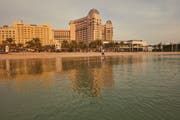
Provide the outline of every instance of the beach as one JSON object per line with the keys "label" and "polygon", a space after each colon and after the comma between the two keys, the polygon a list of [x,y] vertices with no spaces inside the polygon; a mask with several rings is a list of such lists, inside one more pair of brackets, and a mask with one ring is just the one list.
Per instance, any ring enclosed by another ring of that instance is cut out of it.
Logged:
{"label": "beach", "polygon": [[[50,52],[46,52],[36,53],[30,52],[27,52],[23,53],[12,53],[4,54],[0,54],[0,59],[27,59],[44,58],[52,58],[63,57],[61,58],[68,57],[93,57],[102,56],[100,52],[71,52],[73,53],[67,52],[56,53]],[[132,55],[180,55],[180,52],[105,52],[105,56],[115,56]]]}

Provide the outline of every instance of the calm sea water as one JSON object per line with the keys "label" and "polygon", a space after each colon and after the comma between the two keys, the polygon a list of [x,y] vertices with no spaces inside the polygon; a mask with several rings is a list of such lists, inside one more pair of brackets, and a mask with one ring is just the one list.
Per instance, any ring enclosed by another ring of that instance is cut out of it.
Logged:
{"label": "calm sea water", "polygon": [[83,58],[66,58],[44,59],[4,60],[0,60],[0,120],[180,120],[180,55],[161,55],[159,56],[129,56],[109,57],[103,58],[99,57]]}

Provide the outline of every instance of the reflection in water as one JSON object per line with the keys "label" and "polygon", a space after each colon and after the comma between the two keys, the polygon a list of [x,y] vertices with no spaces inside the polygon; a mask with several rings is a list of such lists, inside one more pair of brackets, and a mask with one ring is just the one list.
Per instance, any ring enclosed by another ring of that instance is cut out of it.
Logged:
{"label": "reflection in water", "polygon": [[73,90],[78,94],[82,95],[91,96],[97,96],[101,94],[103,90],[104,87],[112,88],[114,84],[114,82],[112,70],[112,66],[109,65],[111,64],[104,64],[104,62],[101,58],[97,57],[98,58],[77,58],[71,59],[67,58],[63,60],[63,70],[69,71],[71,75],[72,85]]}
{"label": "reflection in water", "polygon": [[[72,86],[73,90],[80,94],[91,96],[96,96],[100,94],[102,91],[104,86],[105,87],[113,87],[114,83],[114,81],[112,75],[112,68],[107,66],[100,66],[93,68],[89,68],[85,66],[88,64],[84,63],[80,63],[83,65],[81,65],[82,69],[76,70],[76,78],[74,77],[72,77],[76,79],[72,79]],[[90,65],[92,65],[91,63]]]}
{"label": "reflection in water", "polygon": [[15,81],[16,83],[16,89],[20,89],[17,87],[20,87],[24,89],[26,89],[27,85],[22,83],[29,81],[37,80],[41,83],[38,84],[45,86],[52,86],[55,78],[56,77],[62,78],[63,76],[68,77],[68,80],[71,80],[72,89],[77,93],[83,95],[92,96],[96,96],[100,95],[103,91],[104,88],[113,88],[114,84],[113,71],[113,67],[116,67],[116,65],[121,64],[130,64],[139,63],[143,62],[144,58],[139,56],[138,57],[128,56],[123,56],[119,57],[109,57],[105,58],[99,57],[72,58],[66,58],[44,59],[33,59],[11,60],[1,60],[0,63],[0,81]]}
{"label": "reflection in water", "polygon": [[124,120],[151,120],[154,118],[165,120],[179,120],[179,116],[180,84],[179,80],[180,76],[179,71],[180,73],[180,56],[176,55],[165,56],[130,56],[108,57],[102,58],[102,57],[68,58],[40,59],[0,60],[0,120],[9,120],[13,119],[22,120],[28,120],[40,119],[38,120],[51,119],[75,120],[88,119],[96,120],[115,119],[120,118]]}

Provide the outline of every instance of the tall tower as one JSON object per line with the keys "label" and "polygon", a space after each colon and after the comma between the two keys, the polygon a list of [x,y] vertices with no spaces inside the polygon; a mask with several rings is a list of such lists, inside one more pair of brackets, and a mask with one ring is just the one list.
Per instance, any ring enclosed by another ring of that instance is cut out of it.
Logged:
{"label": "tall tower", "polygon": [[99,11],[95,9],[91,9],[87,17],[87,24],[88,28],[87,26],[88,30],[87,28],[88,36],[88,41],[95,40],[102,40],[102,22],[101,17]]}
{"label": "tall tower", "polygon": [[89,42],[95,40],[112,40],[113,32],[112,22],[109,19],[104,26],[103,24],[102,26],[102,20],[99,11],[93,8],[93,9],[90,10],[87,16],[82,18],[70,21],[69,26],[70,24],[70,39],[73,40]]}
{"label": "tall tower", "polygon": [[109,20],[105,22],[107,23],[105,24],[103,30],[104,28],[103,33],[103,40],[109,41],[113,40],[113,26],[111,21]]}

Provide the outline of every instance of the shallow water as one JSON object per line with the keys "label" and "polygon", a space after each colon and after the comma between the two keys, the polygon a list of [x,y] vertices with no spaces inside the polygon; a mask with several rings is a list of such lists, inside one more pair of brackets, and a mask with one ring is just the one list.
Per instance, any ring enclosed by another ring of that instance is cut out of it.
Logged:
{"label": "shallow water", "polygon": [[0,120],[180,120],[180,55],[157,55],[155,56],[129,56],[109,57],[103,58],[99,57],[81,58],[67,58],[45,59],[1,60],[0,61]]}

